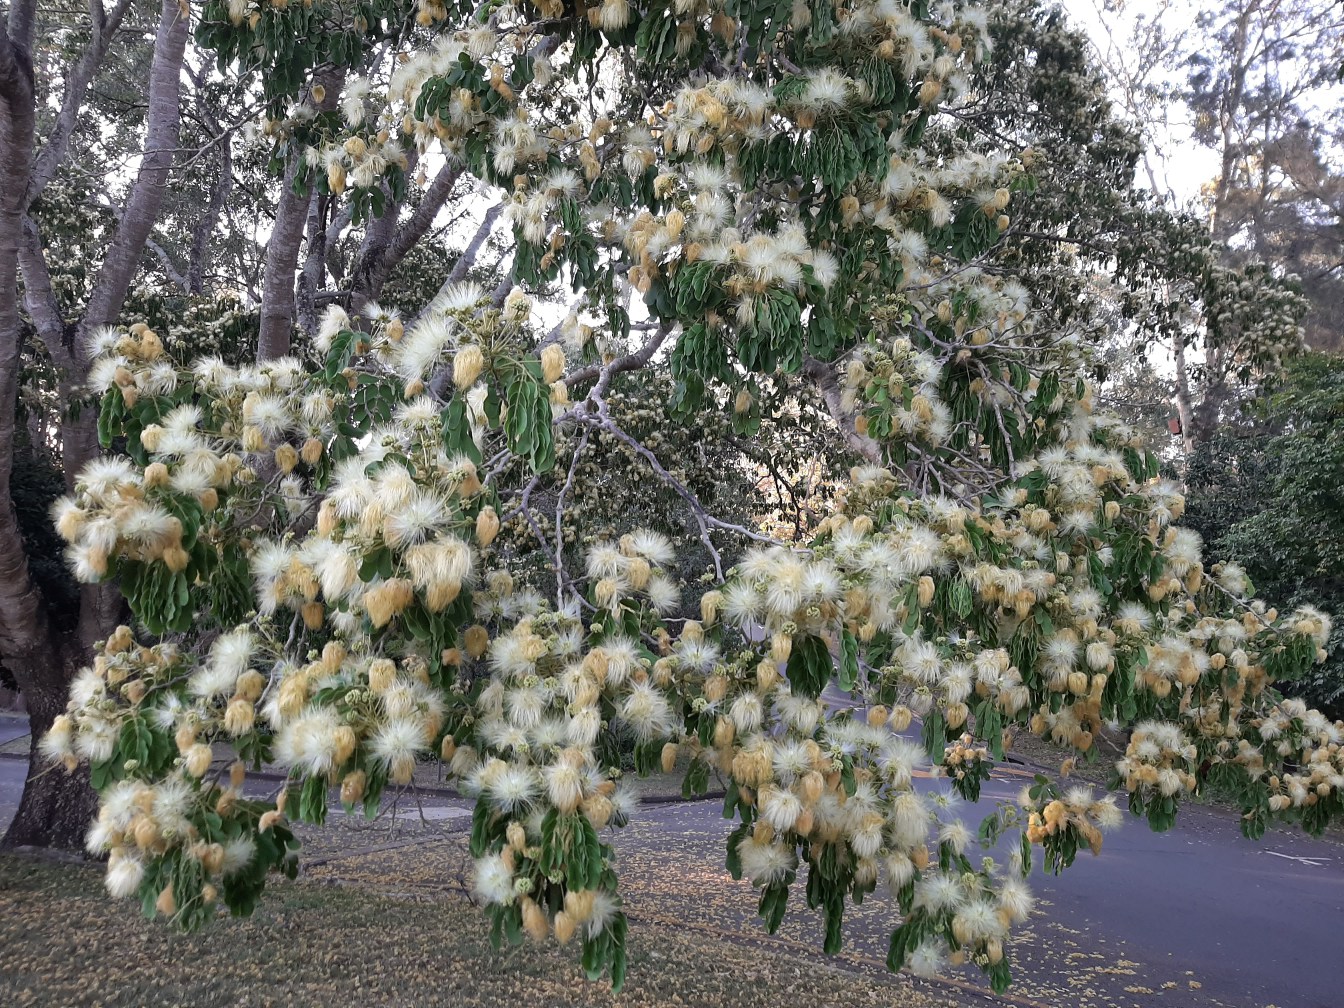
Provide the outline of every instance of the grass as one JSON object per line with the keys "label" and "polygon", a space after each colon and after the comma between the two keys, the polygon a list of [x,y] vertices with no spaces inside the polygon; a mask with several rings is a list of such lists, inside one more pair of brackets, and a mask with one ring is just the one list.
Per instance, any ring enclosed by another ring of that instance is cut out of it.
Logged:
{"label": "grass", "polygon": [[132,902],[113,902],[102,893],[100,865],[50,863],[17,856],[0,856],[0,1005],[249,1006],[334,1004],[526,1008],[761,1005],[847,1008],[857,1004],[903,1008],[951,1008],[968,1003],[902,978],[870,977],[699,933],[644,921],[631,924],[629,977],[624,993],[614,997],[603,983],[585,983],[572,950],[528,945],[499,952],[490,949],[481,914],[457,891],[397,895],[395,867],[379,886],[322,884],[310,881],[274,884],[255,916],[245,920],[222,918],[198,935],[183,935],[141,917]]}

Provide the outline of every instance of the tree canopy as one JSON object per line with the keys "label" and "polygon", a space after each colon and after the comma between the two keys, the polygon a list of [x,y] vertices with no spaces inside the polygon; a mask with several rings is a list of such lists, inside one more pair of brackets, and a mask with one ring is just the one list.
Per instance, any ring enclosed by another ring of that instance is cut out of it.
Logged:
{"label": "tree canopy", "polygon": [[[970,962],[1007,987],[1010,929],[1031,911],[1030,872],[1063,870],[1130,812],[1165,830],[1185,798],[1213,781],[1236,797],[1247,837],[1282,819],[1319,833],[1341,810],[1344,726],[1280,691],[1325,658],[1331,620],[1309,604],[1289,611],[1255,598],[1243,567],[1203,561],[1200,535],[1180,523],[1186,500],[1139,432],[1099,407],[1102,329],[1120,324],[1096,286],[1114,284],[1130,327],[1193,339],[1187,307],[1202,306],[1200,337],[1253,377],[1298,348],[1304,308],[1292,285],[1263,265],[1227,266],[1191,222],[1148,204],[1131,186],[1137,151],[1057,17],[1032,2],[994,7],[922,0],[482,4],[208,2],[194,29],[220,80],[259,102],[276,192],[261,272],[255,321],[230,301],[136,317],[127,267],[110,253],[76,324],[43,342],[66,387],[96,396],[96,453],[66,452],[68,488],[52,514],[85,593],[116,585],[131,615],[97,644],[41,744],[44,756],[87,771],[101,798],[88,849],[108,856],[107,888],[187,927],[255,908],[270,873],[296,871],[292,821],[323,822],[331,792],[370,815],[429,758],[472,798],[473,887],[497,938],[573,941],[588,975],[623,983],[626,929],[615,862],[603,832],[638,814],[623,772],[684,772],[686,794],[705,793],[715,772],[726,781],[727,868],[756,885],[766,928],[779,927],[795,884],[826,919],[825,952],[838,952],[844,908],[886,882],[900,910],[887,965],[927,974]],[[1113,796],[1043,778],[971,829],[948,796],[973,798],[1021,731],[1044,737],[1090,761],[1104,727],[1129,733]],[[143,176],[169,129],[152,115],[185,43],[187,12],[165,2],[154,46]],[[425,240],[453,193],[471,239],[450,257]],[[289,783],[273,804],[242,793],[248,766],[283,767]],[[25,296],[40,309],[41,244],[23,244]],[[154,180],[132,189],[113,244],[126,240]],[[923,766],[944,772],[952,791],[930,798],[912,785]],[[157,260],[171,274],[196,238],[183,230]],[[493,267],[483,253],[498,219],[511,233]]]}

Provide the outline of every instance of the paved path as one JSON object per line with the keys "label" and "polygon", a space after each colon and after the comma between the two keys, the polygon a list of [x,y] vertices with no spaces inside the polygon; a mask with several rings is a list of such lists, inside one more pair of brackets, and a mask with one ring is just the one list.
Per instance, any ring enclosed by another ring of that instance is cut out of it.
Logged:
{"label": "paved path", "polygon": [[[1157,836],[1135,821],[1109,837],[1101,857],[1086,856],[1059,878],[1033,873],[1032,886],[1044,909],[1012,944],[1016,982],[1010,993],[1052,1006],[1227,1006],[1231,1008],[1336,1008],[1344,1003],[1344,950],[1339,935],[1344,922],[1344,846],[1280,834],[1257,846],[1241,839],[1231,818],[1192,808],[1178,830]],[[721,866],[725,824],[713,803],[650,807],[616,843],[625,860],[620,872],[636,909],[642,902],[666,916],[753,928],[755,904],[747,885],[732,882]],[[886,898],[874,898],[848,914],[846,945],[866,960],[883,960],[894,909]],[[780,934],[816,946],[821,938],[816,916],[791,900],[790,917]],[[976,983],[978,973],[953,974]]]}
{"label": "paved path", "polygon": [[6,713],[0,713],[0,745],[22,738],[28,734],[28,720],[26,715]]}
{"label": "paved path", "polygon": [[[1344,1001],[1344,845],[1276,832],[1257,845],[1241,839],[1231,814],[1191,807],[1173,832],[1155,835],[1137,820],[1108,837],[1101,857],[1085,856],[1059,879],[1034,873],[1031,881],[1045,911],[1019,932],[1012,948],[1016,981],[1010,994],[1024,1003],[1077,1008],[1151,1008],[1338,1008]],[[762,937],[750,886],[732,881],[723,868],[723,840],[729,828],[716,801],[644,806],[638,819],[614,838],[633,922],[653,918],[749,941]],[[878,894],[847,914],[846,957],[854,968],[873,967],[883,959],[893,918],[892,902]],[[803,904],[800,885],[776,944],[820,947],[819,920]],[[435,798],[422,804],[435,836],[468,827],[465,802]],[[21,759],[0,759],[0,826],[12,816],[27,765]],[[964,806],[966,820],[975,825],[996,799],[1011,797],[1019,782],[988,783],[980,807]],[[979,973],[964,971],[951,975],[964,982],[979,983]],[[402,817],[419,820],[419,813],[403,808]],[[920,781],[922,788],[942,787],[942,782]]]}

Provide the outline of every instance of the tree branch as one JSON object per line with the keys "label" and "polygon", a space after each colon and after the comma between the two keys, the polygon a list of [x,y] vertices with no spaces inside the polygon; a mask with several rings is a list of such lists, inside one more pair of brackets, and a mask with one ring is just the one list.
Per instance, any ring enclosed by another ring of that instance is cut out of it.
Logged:
{"label": "tree branch", "polygon": [[151,237],[146,240],[146,246],[160,261],[169,281],[186,293],[191,293],[190,283],[187,277],[179,271],[166,249],[157,241]]}
{"label": "tree branch", "polygon": [[198,295],[204,293],[204,279],[209,267],[212,239],[233,185],[232,137],[230,132],[221,138],[217,162],[218,166],[215,182],[211,189],[209,204],[193,230],[187,277],[187,285],[190,293]]}
{"label": "tree branch", "polygon": [[846,445],[853,451],[869,461],[876,463],[881,462],[881,448],[875,440],[858,432],[854,425],[854,417],[842,408],[839,384],[832,366],[809,356],[804,362],[802,372],[821,393],[829,413]]}
{"label": "tree branch", "polygon": [[[294,181],[301,166],[302,153],[295,153],[286,171],[283,188],[267,247],[256,356],[259,362],[283,356],[289,352],[291,332],[296,309],[295,278],[299,252],[305,230],[312,189],[299,196],[294,189]],[[327,66],[315,71],[313,83],[326,89],[322,101],[315,105],[320,111],[328,111],[335,107],[344,83],[345,69]]]}
{"label": "tree branch", "polygon": [[176,0],[163,0],[149,76],[147,126],[141,162],[113,241],[96,278],[78,329],[81,337],[95,327],[114,323],[139,265],[140,258],[162,205],[172,164],[172,150],[177,147],[180,122],[180,78],[190,21]]}
{"label": "tree branch", "polygon": [[393,213],[387,228],[371,229],[360,262],[352,272],[355,286],[352,290],[352,306],[356,308],[363,299],[377,300],[387,279],[396,267],[429,230],[463,171],[460,164],[447,160],[430,183],[416,209],[401,227],[392,231],[397,219]]}
{"label": "tree branch", "polygon": [[26,215],[22,218],[18,253],[24,280],[24,303],[33,322],[39,339],[60,372],[62,384],[70,384],[76,369],[71,330],[62,316],[60,307],[54,292],[39,233],[34,222]]}
{"label": "tree branch", "polygon": [[61,107],[50,135],[38,154],[30,175],[25,200],[25,209],[34,202],[51,182],[67,155],[70,140],[78,124],[78,117],[88,87],[105,57],[109,46],[133,0],[119,0],[111,10],[105,14],[101,0],[90,0],[91,33],[89,42],[77,63],[68,74]]}

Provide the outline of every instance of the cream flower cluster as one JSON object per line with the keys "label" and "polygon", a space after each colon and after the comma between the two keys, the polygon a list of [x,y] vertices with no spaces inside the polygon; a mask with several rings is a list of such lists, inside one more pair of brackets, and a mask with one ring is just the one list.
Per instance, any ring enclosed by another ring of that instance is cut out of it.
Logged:
{"label": "cream flower cluster", "polygon": [[[850,361],[844,373],[842,407],[850,411],[858,410],[860,403],[874,405],[856,417],[856,426],[860,434],[873,433],[880,436],[925,443],[936,447],[946,440],[952,428],[952,414],[937,391],[943,368],[932,354],[915,349],[907,338],[897,338],[888,350],[870,349]],[[880,418],[885,422],[874,428],[874,421]]]}
{"label": "cream flower cluster", "polygon": [[1039,843],[1073,829],[1096,855],[1101,852],[1104,831],[1114,829],[1121,824],[1124,814],[1109,794],[1098,799],[1089,787],[1083,786],[1069,789],[1057,798],[1039,802],[1024,793],[1020,803],[1027,807],[1040,806],[1030,814],[1026,834],[1031,843]]}
{"label": "cream flower cluster", "polygon": [[[884,876],[894,896],[912,892],[913,907],[931,914],[945,913],[944,934],[925,942],[914,966],[926,972],[969,957],[1000,962],[1011,924],[1026,918],[1032,899],[1018,876],[996,879],[989,870],[946,873],[936,870],[939,853],[965,859],[975,839],[948,795],[922,796],[912,783],[928,762],[923,748],[900,734],[912,723],[910,710],[876,705],[861,716],[795,692],[777,669],[782,629],[770,638],[772,655],[759,660],[749,651],[725,661],[702,639],[698,623],[673,649],[689,673],[698,663],[704,677],[699,689],[686,690],[693,710],[713,721],[712,758],[753,813],[734,837],[734,852],[745,876],[763,890],[787,884],[805,861],[815,868],[831,851],[848,872],[840,884],[856,895],[870,891]],[[779,599],[771,618],[784,629],[794,624],[779,617],[809,607],[807,597]],[[754,570],[787,572],[782,557],[759,555]],[[812,564],[794,573],[824,580],[835,575],[827,567]],[[696,737],[684,741],[696,758],[707,758]],[[949,940],[953,934],[963,949],[956,957]],[[724,594],[725,616],[732,603]],[[687,675],[683,688],[697,680]]]}
{"label": "cream flower cluster", "polygon": [[[192,864],[199,884],[194,892],[174,891],[171,882],[153,891],[156,911],[172,918],[190,901],[211,908],[224,881],[254,867],[257,846],[251,835],[267,812],[255,803],[241,801],[242,763],[231,766],[226,787],[207,777],[212,768],[212,722],[218,722],[218,699],[236,690],[257,697],[263,681],[257,672],[237,666],[238,648],[221,637],[208,664],[191,672],[191,663],[172,644],[136,645],[129,628],[122,626],[105,643],[92,666],[80,672],[72,685],[69,713],[58,716],[40,745],[44,754],[72,768],[79,759],[97,767],[108,763],[129,720],[136,719],[167,738],[168,759],[150,749],[148,764],[132,758],[117,768],[117,779],[102,789],[98,814],[85,840],[90,853],[109,857],[105,884],[113,897],[139,896],[154,863],[173,852]],[[207,814],[242,828],[227,832],[207,826]],[[280,813],[270,812],[272,823]]]}
{"label": "cream flower cluster", "polygon": [[[1318,711],[1309,709],[1299,699],[1286,699],[1252,724],[1265,746],[1272,748],[1289,769],[1268,778],[1270,810],[1275,812],[1312,806],[1332,796],[1338,797],[1344,787],[1344,726],[1337,722],[1331,723]],[[1244,738],[1239,741],[1234,762],[1250,762],[1252,768],[1262,764],[1263,758]]]}

